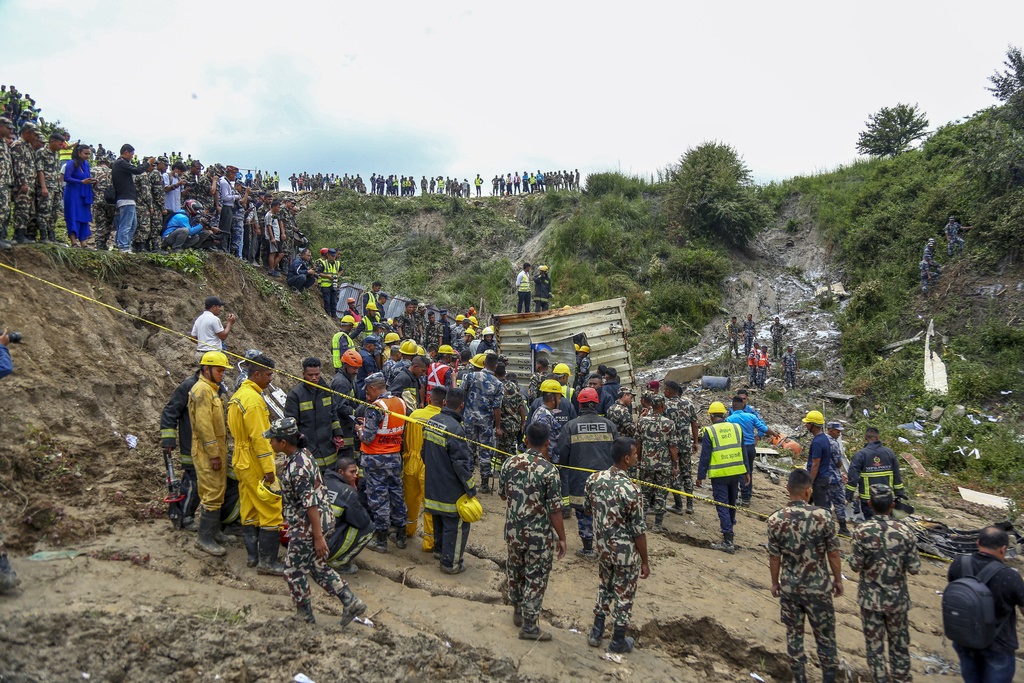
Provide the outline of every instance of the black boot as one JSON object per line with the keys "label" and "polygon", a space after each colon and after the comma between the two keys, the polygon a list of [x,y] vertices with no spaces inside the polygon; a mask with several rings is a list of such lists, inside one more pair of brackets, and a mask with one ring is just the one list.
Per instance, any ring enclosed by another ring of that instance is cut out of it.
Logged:
{"label": "black boot", "polygon": [[845,519],[840,520],[839,527],[839,533],[843,535],[849,535],[849,530]]}
{"label": "black boot", "polygon": [[585,559],[595,559],[595,553],[593,549],[593,539],[582,539],[583,544],[583,548],[577,551],[576,555]]}
{"label": "black boot", "polygon": [[731,554],[735,554],[735,547],[733,543],[733,536],[732,532],[727,534],[723,534],[723,542],[719,543],[715,543],[710,546],[713,549],[722,551]]}
{"label": "black boot", "polygon": [[278,560],[280,545],[280,533],[278,529],[272,528],[260,528],[258,534],[258,552],[259,556],[256,573],[265,575],[282,576],[285,568]]}
{"label": "black boot", "polygon": [[662,533],[664,529],[663,528],[663,522],[664,514],[656,514],[654,524],[651,529],[651,533]]}
{"label": "black boot", "polygon": [[526,619],[524,616],[524,622],[518,636],[521,640],[542,641],[549,641],[553,638],[550,633],[541,630],[538,625],[536,619]]}
{"label": "black boot", "polygon": [[513,620],[514,625],[518,627],[522,627],[524,622],[523,621],[523,617],[522,610],[519,604],[514,605]]}
{"label": "black boot", "polygon": [[220,514],[219,510],[203,510],[199,522],[199,528],[197,537],[194,543],[195,547],[205,552],[214,556],[221,557],[227,553],[226,549],[219,544],[215,538],[215,534],[220,525]]}
{"label": "black boot", "polygon": [[406,532],[404,527],[395,527],[393,531],[389,535],[389,539],[396,544],[397,549],[405,549],[407,546],[407,541]]}
{"label": "black boot", "polygon": [[490,484],[491,477],[487,476],[481,476],[481,483],[482,481],[480,492],[483,493],[488,493],[488,494],[492,492]]}
{"label": "black boot", "polygon": [[630,637],[625,636],[626,626],[615,626],[613,630],[613,636],[608,648],[610,652],[617,653],[628,653],[632,651],[634,646],[634,639]]}
{"label": "black boot", "polygon": [[674,505],[667,510],[675,514],[683,514],[683,507],[682,496],[679,494],[673,494],[674,501]]}
{"label": "black boot", "polygon": [[315,624],[315,619],[310,602],[297,606],[296,610],[299,618],[310,624]]}
{"label": "black boot", "polygon": [[19,245],[29,243],[31,240],[27,236],[24,230],[16,230],[14,234],[14,242]]}
{"label": "black boot", "polygon": [[686,514],[694,514],[694,505],[692,497],[687,497],[685,509]]}
{"label": "black boot", "polygon": [[45,238],[43,241],[50,244],[56,243],[55,231],[51,230],[48,230]]}
{"label": "black boot", "polygon": [[356,616],[360,616],[366,612],[367,606],[364,602],[354,595],[347,584],[339,596],[344,608],[340,623],[343,627],[349,624]]}
{"label": "black boot", "polygon": [[588,645],[592,647],[600,647],[602,641],[605,628],[605,614],[595,615],[594,622],[588,636]]}
{"label": "black boot", "polygon": [[388,536],[386,531],[374,531],[374,539],[366,546],[369,550],[380,553],[388,553],[388,548],[387,542],[388,540]]}
{"label": "black boot", "polygon": [[242,532],[242,539],[247,552],[246,566],[250,568],[256,567],[259,561],[258,544],[259,527],[248,525],[243,527]]}

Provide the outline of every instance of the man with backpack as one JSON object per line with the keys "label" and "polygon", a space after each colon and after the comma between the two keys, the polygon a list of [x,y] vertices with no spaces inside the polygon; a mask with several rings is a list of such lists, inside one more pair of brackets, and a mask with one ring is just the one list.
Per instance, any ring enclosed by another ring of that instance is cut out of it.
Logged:
{"label": "man with backpack", "polygon": [[944,635],[951,640],[959,657],[961,672],[965,683],[1008,683],[1014,679],[1016,662],[1015,653],[1018,646],[1016,631],[1016,609],[1024,609],[1024,581],[1018,572],[1003,563],[1009,542],[1009,533],[992,525],[980,530],[976,553],[956,557],[948,571],[948,584],[942,599]]}
{"label": "man with backpack", "polygon": [[[875,515],[854,531],[850,568],[859,573],[858,596],[866,645],[866,657],[873,681],[877,683],[890,681],[899,682],[911,681],[909,647],[910,642],[908,612],[911,605],[908,592],[906,574],[918,574],[921,566],[914,533],[902,523],[890,518],[896,502],[892,489],[886,484],[875,484],[870,486],[870,502]],[[885,642],[889,642],[889,665],[891,679],[887,670],[885,655]]]}

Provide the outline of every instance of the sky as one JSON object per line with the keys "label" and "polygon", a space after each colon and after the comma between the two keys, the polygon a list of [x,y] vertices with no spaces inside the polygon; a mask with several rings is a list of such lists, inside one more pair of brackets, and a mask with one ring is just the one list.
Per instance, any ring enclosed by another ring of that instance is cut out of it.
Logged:
{"label": "sky", "polygon": [[623,2],[556,0],[545,2],[352,2],[348,0],[244,3],[68,0],[0,0],[0,80],[34,96],[46,119],[61,119],[74,139],[115,148],[128,141],[143,155],[180,151],[205,161],[280,171],[283,178],[297,171],[472,177],[528,170],[618,171],[649,175],[676,163],[689,148],[711,140],[733,145],[760,182],[823,171],[855,160],[857,137],[870,113],[901,102],[920,105],[934,129],[997,103],[985,87],[1011,45],[1024,46],[1024,2],[864,1],[858,2]]}

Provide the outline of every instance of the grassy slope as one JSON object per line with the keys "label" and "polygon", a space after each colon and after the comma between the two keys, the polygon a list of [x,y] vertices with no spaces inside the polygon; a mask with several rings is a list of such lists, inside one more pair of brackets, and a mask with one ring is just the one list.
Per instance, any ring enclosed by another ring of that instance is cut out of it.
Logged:
{"label": "grassy slope", "polygon": [[[1019,387],[1024,360],[1024,334],[1019,296],[1012,287],[1023,276],[1019,264],[1024,238],[1019,219],[1024,213],[1024,193],[1017,168],[1022,140],[987,111],[965,122],[940,129],[922,148],[892,159],[864,161],[817,176],[795,178],[766,188],[763,194],[778,205],[796,198],[809,208],[847,274],[853,297],[840,318],[843,335],[843,356],[849,387],[886,410],[872,419],[890,426],[913,419],[913,407],[958,404],[1006,418],[1006,423],[974,425],[967,417],[944,420],[942,434],[924,439],[922,458],[930,469],[954,472],[980,485],[1006,486],[1014,494],[1024,493],[1024,446],[1018,438],[1022,416]],[[926,325],[930,317],[949,340],[942,353],[951,379],[949,397],[928,396],[924,394],[920,344],[886,357],[878,351],[882,345],[911,336]],[[927,238],[935,237],[944,274],[936,297],[922,298],[917,265]],[[947,258],[943,227],[949,214],[957,214],[963,224],[978,226],[968,235],[966,256]],[[965,282],[998,282],[1001,278],[1011,285],[1011,295],[998,300],[974,295]],[[978,446],[982,459],[965,459],[956,448]]]}

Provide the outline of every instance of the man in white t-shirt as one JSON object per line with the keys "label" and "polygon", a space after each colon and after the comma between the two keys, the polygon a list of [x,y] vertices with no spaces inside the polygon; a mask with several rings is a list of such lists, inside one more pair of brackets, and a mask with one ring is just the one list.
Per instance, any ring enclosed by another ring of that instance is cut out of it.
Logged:
{"label": "man in white t-shirt", "polygon": [[186,169],[182,162],[175,162],[170,171],[166,170],[166,159],[162,157],[158,161],[158,168],[161,172],[165,191],[164,206],[165,225],[168,218],[181,209],[181,194],[185,181],[184,174]]}
{"label": "man in white t-shirt", "polygon": [[224,347],[223,342],[228,336],[237,317],[233,314],[227,315],[227,325],[222,324],[219,315],[223,308],[223,302],[216,296],[209,296],[205,301],[205,310],[195,321],[190,335],[197,341],[197,349],[195,353],[195,359],[198,364],[207,351],[222,351]]}

